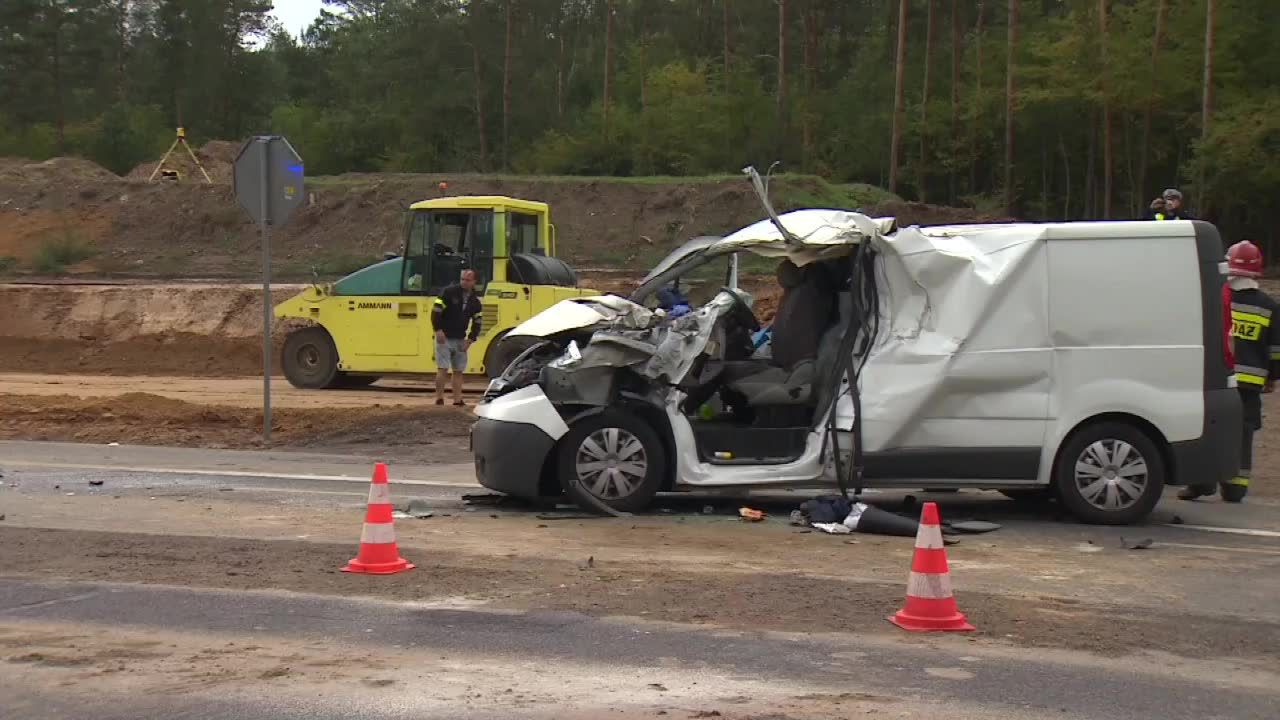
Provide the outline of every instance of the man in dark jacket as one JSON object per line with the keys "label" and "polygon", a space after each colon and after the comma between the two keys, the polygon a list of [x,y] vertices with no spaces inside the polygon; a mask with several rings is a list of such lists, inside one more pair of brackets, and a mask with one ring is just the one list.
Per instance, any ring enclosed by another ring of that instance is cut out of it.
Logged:
{"label": "man in dark jacket", "polygon": [[1162,196],[1164,203],[1164,208],[1159,219],[1170,220],[1191,220],[1195,219],[1189,211],[1187,211],[1183,205],[1183,196],[1181,192],[1174,188],[1170,188],[1163,191]]}
{"label": "man in dark jacket", "polygon": [[431,316],[435,337],[435,357],[437,366],[436,387],[436,405],[444,404],[444,389],[449,371],[452,370],[452,387],[455,406],[464,406],[462,395],[463,376],[468,363],[467,352],[482,331],[482,304],[475,291],[476,275],[474,270],[463,270],[458,283],[446,287],[436,299]]}

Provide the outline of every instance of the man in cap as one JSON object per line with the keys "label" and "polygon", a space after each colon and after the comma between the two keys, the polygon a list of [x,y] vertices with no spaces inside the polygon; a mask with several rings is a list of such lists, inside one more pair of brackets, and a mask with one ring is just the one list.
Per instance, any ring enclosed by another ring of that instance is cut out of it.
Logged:
{"label": "man in cap", "polygon": [[1189,220],[1196,219],[1183,207],[1183,196],[1181,192],[1174,188],[1170,188],[1163,191],[1161,198],[1164,200],[1164,209],[1158,213],[1157,219],[1172,220]]}

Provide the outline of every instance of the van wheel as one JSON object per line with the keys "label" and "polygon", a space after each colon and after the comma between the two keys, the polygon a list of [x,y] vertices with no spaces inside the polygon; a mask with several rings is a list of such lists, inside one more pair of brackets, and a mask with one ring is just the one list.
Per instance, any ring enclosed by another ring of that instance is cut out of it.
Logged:
{"label": "van wheel", "polygon": [[337,365],[337,352],[331,337],[322,327],[308,327],[293,332],[286,338],[282,355],[282,368],[287,379],[295,387],[307,389],[320,389],[330,387],[334,384],[338,376]]}
{"label": "van wheel", "polygon": [[595,505],[587,495],[618,511],[637,512],[646,509],[661,485],[666,466],[664,448],[656,432],[646,423],[632,414],[616,410],[606,410],[601,413],[589,416],[574,424],[559,443],[557,463],[562,490],[580,507],[588,510]]}
{"label": "van wheel", "polygon": [[526,336],[509,337],[503,334],[491,342],[484,359],[485,372],[490,379],[500,377],[510,364],[522,353],[531,347],[545,341],[541,338]]}
{"label": "van wheel", "polygon": [[1059,497],[1065,506],[1081,521],[1092,524],[1118,525],[1135,523],[1145,518],[1159,501],[1165,482],[1165,468],[1163,459],[1155,442],[1134,426],[1118,422],[1101,422],[1084,428],[1073,434],[1059,452],[1055,465],[1054,482]]}

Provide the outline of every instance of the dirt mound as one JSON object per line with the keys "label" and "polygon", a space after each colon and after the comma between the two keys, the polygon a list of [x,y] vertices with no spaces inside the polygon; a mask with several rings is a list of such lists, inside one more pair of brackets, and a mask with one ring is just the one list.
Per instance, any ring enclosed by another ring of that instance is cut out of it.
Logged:
{"label": "dirt mound", "polygon": [[[220,406],[199,405],[141,392],[106,398],[85,399],[68,396],[0,395],[0,437],[11,439],[215,447],[251,447],[260,445],[262,414],[258,410]],[[273,444],[300,447],[329,447],[336,443],[370,442],[412,445],[430,444],[433,438],[453,439],[467,435],[469,413],[451,408],[373,408],[277,408],[272,412]]]}
{"label": "dirt mound", "polygon": [[876,216],[891,216],[895,218],[899,227],[907,227],[913,225],[934,225],[1015,222],[1017,220],[997,213],[987,213],[971,208],[940,206],[917,202],[906,202],[901,201],[882,203],[871,209],[870,214]]}
{"label": "dirt mound", "polygon": [[[261,373],[261,290],[246,286],[189,285],[125,286],[0,285],[0,370],[11,372],[69,373],[88,372],[116,375],[167,375],[240,376]],[[279,349],[290,326],[279,322],[274,329],[276,349],[272,354],[278,363]],[[293,295],[300,287],[278,286],[273,294],[273,305]]]}
{"label": "dirt mound", "polygon": [[121,180],[119,176],[89,160],[76,157],[56,157],[40,162],[31,162],[16,158],[0,158],[0,183],[76,184],[88,182],[111,182]]}
{"label": "dirt mound", "polygon": [[[213,182],[220,184],[228,184],[232,182],[234,161],[240,149],[240,143],[214,140],[207,143],[194,152],[200,164]],[[175,148],[163,165],[166,170],[176,170],[183,181],[204,182],[204,176],[183,147],[179,146]],[[127,177],[132,180],[148,180],[159,164],[158,160],[139,165],[132,170]]]}

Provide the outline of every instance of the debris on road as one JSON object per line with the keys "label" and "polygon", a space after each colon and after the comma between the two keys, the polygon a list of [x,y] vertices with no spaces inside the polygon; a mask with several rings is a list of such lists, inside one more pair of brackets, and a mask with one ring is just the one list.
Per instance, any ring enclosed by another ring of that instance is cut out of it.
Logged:
{"label": "debris on road", "polygon": [[392,519],[410,519],[413,517],[406,512],[398,510],[392,511]]}
{"label": "debris on road", "polygon": [[1141,539],[1131,543],[1122,536],[1120,538],[1122,548],[1133,550],[1140,550],[1152,548],[1154,541],[1150,537]]}
{"label": "debris on road", "polygon": [[980,534],[990,532],[1001,529],[1002,526],[996,523],[977,520],[968,520],[944,524],[944,529],[948,528],[958,532],[972,534]]}
{"label": "debris on road", "polygon": [[829,534],[848,534],[852,532],[850,528],[842,523],[813,523],[812,527]]}
{"label": "debris on road", "polygon": [[97,480],[91,480],[87,483],[92,486],[100,486],[104,485],[104,480],[99,479]]}
{"label": "debris on road", "polygon": [[703,515],[711,515],[715,513],[715,508],[710,505],[704,505],[701,511]]}
{"label": "debris on road", "polygon": [[[808,525],[829,534],[845,534],[852,532],[907,537],[914,536],[918,530],[918,522],[860,502],[852,502],[841,496],[830,495],[816,497],[801,504],[800,509],[791,513],[791,524],[803,526]],[[842,525],[846,530],[827,529],[832,525]]]}
{"label": "debris on road", "polygon": [[1103,548],[1092,543],[1092,541],[1087,541],[1083,543],[1080,543],[1074,546],[1078,552],[1091,553],[1102,552]]}
{"label": "debris on road", "polygon": [[846,498],[839,496],[830,495],[816,497],[806,501],[801,504],[799,511],[809,524],[842,522],[852,510],[852,503]]}
{"label": "debris on road", "polygon": [[757,522],[762,521],[767,517],[767,513],[763,511],[747,507],[741,507],[739,510],[739,514],[742,519],[752,522]]}
{"label": "debris on road", "polygon": [[429,507],[427,501],[420,499],[411,499],[408,504],[405,512],[411,517],[417,519],[427,519],[433,517],[434,513]]}
{"label": "debris on road", "polygon": [[863,503],[855,503],[851,509],[849,515],[844,518],[843,524],[851,530],[862,533],[886,535],[904,537],[913,537],[919,532],[919,525],[917,521],[897,515]]}

